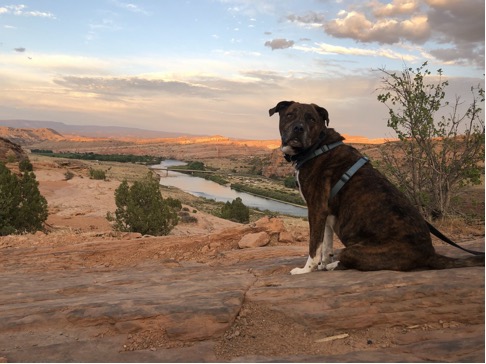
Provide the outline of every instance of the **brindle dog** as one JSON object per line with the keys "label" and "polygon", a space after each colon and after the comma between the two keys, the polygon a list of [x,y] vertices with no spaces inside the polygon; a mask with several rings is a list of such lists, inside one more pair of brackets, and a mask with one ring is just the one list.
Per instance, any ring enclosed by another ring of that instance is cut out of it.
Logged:
{"label": "brindle dog", "polygon": [[[296,175],[301,193],[307,204],[310,230],[309,257],[304,267],[292,269],[291,274],[307,273],[314,270],[355,269],[366,271],[381,270],[407,271],[419,268],[439,269],[461,267],[484,266],[484,256],[456,259],[437,254],[432,244],[429,228],[426,222],[419,212],[402,193],[368,162],[358,169],[334,197],[330,198],[331,190],[345,172],[361,158],[362,154],[352,146],[340,142],[345,139],[332,128],[328,128],[329,118],[327,110],[315,104],[303,104],[291,101],[282,101],[269,111],[270,116],[277,112],[280,116],[281,149],[289,160],[296,164]],[[333,232],[337,235],[346,248],[339,255],[338,261],[332,261],[333,247],[332,249]]]}

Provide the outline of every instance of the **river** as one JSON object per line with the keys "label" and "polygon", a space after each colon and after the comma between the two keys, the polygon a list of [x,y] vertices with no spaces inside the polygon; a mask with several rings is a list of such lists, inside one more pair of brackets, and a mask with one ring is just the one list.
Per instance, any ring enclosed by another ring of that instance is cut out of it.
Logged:
{"label": "river", "polygon": [[[180,172],[169,171],[167,177],[163,172],[160,181],[160,185],[176,187],[195,196],[202,197],[220,202],[224,202],[231,201],[239,197],[241,198],[243,203],[247,206],[261,210],[266,210],[294,216],[307,217],[307,209],[289,204],[251,195],[251,194],[235,191],[230,188],[208,180],[198,177],[194,177]],[[152,166],[153,169],[164,169],[168,167],[185,165],[186,163],[174,160],[165,160],[159,165]]]}

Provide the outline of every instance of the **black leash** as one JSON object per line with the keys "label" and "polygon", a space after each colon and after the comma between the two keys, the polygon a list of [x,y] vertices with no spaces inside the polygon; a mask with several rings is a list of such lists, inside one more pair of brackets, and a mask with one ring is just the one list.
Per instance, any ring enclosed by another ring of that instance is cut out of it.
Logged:
{"label": "black leash", "polygon": [[461,247],[461,246],[454,242],[444,235],[432,225],[428,222],[426,221],[427,224],[430,232],[435,236],[445,242],[455,247],[474,255],[485,255],[485,253],[471,250]]}

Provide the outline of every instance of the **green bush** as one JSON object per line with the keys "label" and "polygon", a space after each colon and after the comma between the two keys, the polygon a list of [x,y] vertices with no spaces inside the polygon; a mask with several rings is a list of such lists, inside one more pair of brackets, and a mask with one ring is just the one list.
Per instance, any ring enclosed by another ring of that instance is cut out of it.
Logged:
{"label": "green bush", "polygon": [[106,175],[105,171],[96,169],[90,168],[89,173],[91,179],[100,180],[106,180]]}
{"label": "green bush", "polygon": [[292,189],[296,188],[297,184],[296,185],[296,180],[294,176],[289,176],[284,179],[284,186],[288,188],[292,188]]}
{"label": "green bush", "polygon": [[203,162],[197,161],[192,161],[187,164],[187,165],[182,167],[182,168],[192,170],[199,170],[203,171],[205,170],[205,166]]}
{"label": "green bush", "polygon": [[29,172],[33,171],[33,166],[28,158],[24,158],[26,159],[22,159],[19,163],[19,170],[22,172]]}
{"label": "green bush", "polygon": [[[143,180],[135,181],[131,187],[125,179],[115,191],[115,201],[117,207],[114,218],[116,230],[130,232],[138,232],[142,234],[157,235],[167,235],[178,222],[178,217],[173,206],[180,206],[180,201],[172,199],[164,200],[160,192],[158,180],[153,177],[150,172]],[[111,215],[106,217],[114,219]]]}
{"label": "green bush", "polygon": [[221,217],[230,220],[237,222],[244,223],[249,223],[249,208],[243,204],[242,199],[238,197],[230,203],[228,200],[225,204],[221,209]]}
{"label": "green bush", "polygon": [[48,216],[47,200],[40,194],[34,173],[30,171],[25,171],[20,178],[15,175],[2,163],[0,163],[0,236],[12,234],[32,233],[42,229],[44,223]]}
{"label": "green bush", "polygon": [[169,207],[176,211],[178,211],[182,209],[182,205],[180,201],[180,200],[169,197],[164,200]]}

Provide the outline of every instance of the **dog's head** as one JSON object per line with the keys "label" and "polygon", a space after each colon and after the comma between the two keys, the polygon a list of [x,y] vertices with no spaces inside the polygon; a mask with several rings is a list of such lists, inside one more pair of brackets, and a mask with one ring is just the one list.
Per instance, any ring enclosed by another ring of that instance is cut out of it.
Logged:
{"label": "dog's head", "polygon": [[273,108],[269,110],[270,117],[278,111],[280,117],[279,128],[282,142],[281,149],[286,155],[296,155],[310,148],[319,141],[323,131],[326,129],[329,123],[329,116],[327,110],[315,104],[303,104],[292,101],[281,101]]}

